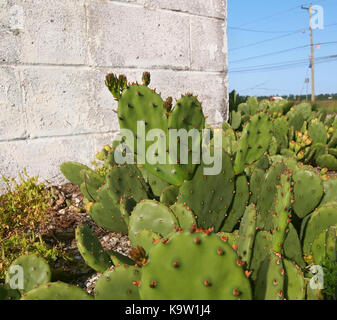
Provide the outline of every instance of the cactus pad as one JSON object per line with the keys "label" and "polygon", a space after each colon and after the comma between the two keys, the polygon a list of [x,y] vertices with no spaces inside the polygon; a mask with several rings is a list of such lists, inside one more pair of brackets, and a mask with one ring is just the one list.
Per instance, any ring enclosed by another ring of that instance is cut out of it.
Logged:
{"label": "cactus pad", "polygon": [[104,250],[97,237],[94,235],[89,227],[85,225],[81,225],[76,230],[76,236],[77,246],[83,258],[89,266],[98,272],[103,272],[107,269],[112,265],[108,254]]}
{"label": "cactus pad", "polygon": [[171,234],[175,229],[179,227],[178,222],[173,213],[169,208],[162,204],[154,200],[143,200],[135,207],[130,217],[129,224],[129,233],[130,239],[141,230],[149,230],[153,232],[157,233],[165,237]]}
{"label": "cactus pad", "polygon": [[[31,290],[35,287],[48,282],[51,280],[51,270],[48,264],[44,259],[33,254],[31,254],[26,256],[26,255],[18,257],[17,259],[13,261],[9,269],[10,272],[12,267],[18,266],[22,268],[23,274],[23,289],[20,290],[25,293]],[[11,274],[9,271],[6,276],[6,283],[10,285],[11,279],[17,273]]]}
{"label": "cactus pad", "polygon": [[51,283],[47,283],[40,286],[28,292],[22,296],[21,300],[93,300],[93,297],[80,288],[72,285],[61,282],[53,282]]}
{"label": "cactus pad", "polygon": [[140,269],[136,267],[126,266],[120,266],[111,271],[106,271],[99,279],[96,284],[95,289],[95,300],[140,300],[138,289],[139,282],[141,273]]}
{"label": "cactus pad", "polygon": [[167,243],[160,243],[150,250],[148,263],[143,267],[141,280],[140,293],[142,299],[160,300],[164,299],[171,300],[206,300],[210,299],[215,300],[251,300],[251,290],[249,282],[245,275],[243,270],[238,264],[238,259],[236,253],[225,243],[218,238],[216,234],[192,233],[184,232],[175,234]]}
{"label": "cactus pad", "polygon": [[299,218],[303,218],[313,210],[314,210],[319,203],[323,195],[323,188],[320,177],[315,172],[307,170],[300,170],[293,175],[294,185],[294,198],[293,209],[296,214]]}

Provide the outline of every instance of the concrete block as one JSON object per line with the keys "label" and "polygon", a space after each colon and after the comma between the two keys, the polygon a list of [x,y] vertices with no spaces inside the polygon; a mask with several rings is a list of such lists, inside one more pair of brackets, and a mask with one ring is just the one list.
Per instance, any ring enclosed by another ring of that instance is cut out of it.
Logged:
{"label": "concrete block", "polygon": [[189,19],[183,16],[170,12],[150,10],[135,6],[127,6],[121,5],[116,2],[93,2],[89,2],[88,11],[88,22],[90,45],[91,64],[100,66],[149,68],[159,66],[162,68],[166,67],[184,69],[188,68],[190,64],[189,50],[190,46],[189,39],[190,32]]}
{"label": "concrete block", "polygon": [[22,96],[20,86],[20,78],[19,71],[11,67],[0,67],[0,140],[6,140],[22,138],[26,137],[26,119],[25,112],[22,101]]}
{"label": "concrete block", "polygon": [[[13,141],[10,143],[0,143],[0,174],[7,176],[15,177],[26,168],[27,172],[30,176],[39,176],[41,181],[48,181],[56,184],[66,182],[59,169],[62,162],[69,161],[77,161],[89,165],[94,156],[90,148],[91,144],[87,136],[77,136],[77,137],[55,138],[37,139],[21,141]],[[4,187],[4,183],[0,180],[0,189]]]}
{"label": "concrete block", "polygon": [[199,17],[191,17],[191,67],[193,70],[214,71],[223,72],[225,69],[227,61],[225,54],[227,51],[227,43],[225,21]]}
{"label": "concrete block", "polygon": [[85,9],[83,0],[60,0],[56,1],[50,0],[6,0],[7,4],[1,8],[0,16],[5,17],[0,27],[1,44],[0,47],[0,61],[9,63],[18,62],[24,63],[57,64],[84,64],[86,61],[87,51],[86,24]]}
{"label": "concrete block", "polygon": [[[104,97],[110,94],[105,88],[103,74],[102,78],[98,77],[97,73],[88,69],[54,68],[27,68],[23,71],[24,77],[23,87],[28,120],[28,131],[31,137],[39,137],[67,135],[74,135],[84,133],[92,133],[110,131],[116,127],[117,122],[116,117],[112,110],[113,97],[106,99]],[[104,92],[105,96],[101,97],[100,92]]]}

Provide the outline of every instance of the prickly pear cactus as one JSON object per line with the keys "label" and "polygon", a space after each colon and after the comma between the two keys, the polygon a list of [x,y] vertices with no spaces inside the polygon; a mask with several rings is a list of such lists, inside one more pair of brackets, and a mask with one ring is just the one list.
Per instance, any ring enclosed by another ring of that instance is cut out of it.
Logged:
{"label": "prickly pear cactus", "polygon": [[143,200],[135,207],[130,217],[129,224],[129,235],[131,240],[140,230],[149,230],[153,232],[157,233],[165,237],[169,236],[177,228],[179,228],[179,224],[176,218],[171,210],[167,207],[159,202],[152,200]]}
{"label": "prickly pear cactus", "polygon": [[126,265],[133,266],[135,265],[135,261],[134,261],[128,257],[116,251],[108,251],[107,253],[109,254],[110,258],[113,263],[114,267],[122,266]]}
{"label": "prickly pear cactus", "polygon": [[242,219],[240,226],[239,232],[238,247],[238,254],[241,260],[249,266],[253,249],[254,240],[256,231],[256,213],[255,206],[256,205],[252,204],[247,207]]}
{"label": "prickly pear cactus", "polygon": [[280,184],[281,174],[285,172],[286,168],[285,164],[282,162],[274,163],[268,171],[265,177],[265,179],[262,185],[260,194],[259,194],[257,202],[257,212],[258,210],[257,224],[260,229],[269,230],[273,229],[273,221],[272,217],[274,213],[274,201],[276,194],[277,190],[276,186]]}
{"label": "prickly pear cactus", "polygon": [[337,161],[336,157],[330,154],[324,154],[320,156],[316,159],[316,161],[317,165],[322,168],[327,168],[330,170],[337,170]]}
{"label": "prickly pear cactus", "polygon": [[178,195],[179,191],[179,188],[175,186],[171,185],[171,186],[166,187],[163,191],[160,197],[160,202],[168,206],[170,206],[174,204],[177,200]]}
{"label": "prickly pear cactus", "polygon": [[159,242],[160,239],[162,239],[162,236],[150,230],[148,230],[142,229],[144,230],[140,230],[133,234],[130,234],[130,241],[133,247],[138,248],[136,247],[141,247],[146,251],[144,252],[149,252],[150,249]]}
{"label": "prickly pear cactus", "polygon": [[285,293],[286,299],[291,300],[305,300],[306,292],[306,285],[303,273],[300,267],[293,262],[286,259],[283,259],[284,271],[286,276],[285,287]]}
{"label": "prickly pear cactus", "polygon": [[315,172],[307,170],[300,170],[293,175],[294,185],[294,198],[293,209],[296,214],[299,218],[303,218],[313,210],[314,210],[319,203],[323,195],[323,186],[320,177]]}
{"label": "prickly pear cactus", "polygon": [[170,208],[179,222],[180,227],[184,230],[190,230],[190,228],[194,225],[196,225],[196,221],[195,216],[191,210],[182,204],[180,203],[174,203]]}
{"label": "prickly pear cactus", "polygon": [[72,285],[61,282],[54,282],[48,283],[43,284],[36,288],[26,293],[22,296],[21,300],[93,300],[93,297],[80,288]]}
{"label": "prickly pear cactus", "polygon": [[[14,276],[19,275],[22,271],[23,281],[23,287],[19,288],[21,292],[25,293],[31,290],[35,287],[48,282],[51,280],[51,270],[48,264],[44,259],[33,254],[21,256],[13,261],[6,275],[6,283],[11,285]],[[14,283],[18,285],[20,283]]]}
{"label": "prickly pear cactus", "polygon": [[257,281],[256,280],[258,276],[258,271],[261,265],[266,258],[269,254],[272,247],[272,236],[270,232],[264,231],[258,231],[256,234],[254,242],[254,247],[252,256],[250,264],[248,270],[252,271],[253,272],[251,277],[253,281]]}
{"label": "prickly pear cactus", "polygon": [[81,225],[76,230],[76,236],[77,246],[83,258],[89,266],[98,272],[103,272],[107,269],[112,265],[109,255],[105,252],[97,237],[94,235],[89,227],[85,225]]}
{"label": "prickly pear cactus", "polygon": [[103,177],[97,173],[90,169],[88,170],[81,170],[80,174],[82,178],[83,182],[80,187],[80,189],[82,193],[89,201],[93,201],[94,202],[98,200],[98,192],[100,187],[104,185],[105,181],[104,177]]}
{"label": "prickly pear cactus", "polygon": [[255,299],[260,300],[282,300],[285,298],[284,291],[285,273],[283,264],[282,260],[280,256],[274,253],[270,253],[265,259],[261,265],[258,274],[257,281],[255,287]]}
{"label": "prickly pear cactus", "polygon": [[296,229],[295,228],[292,223],[289,223],[288,227],[286,231],[286,236],[284,242],[283,248],[283,252],[285,257],[286,258],[292,261],[293,261],[302,268],[304,268],[306,264],[303,258],[302,248],[300,239]]}
{"label": "prickly pear cactus", "polygon": [[234,187],[234,175],[233,168],[231,163],[230,156],[222,151],[222,169],[218,175],[204,175],[204,168],[210,167],[202,163],[198,168],[192,180],[190,181],[185,181],[179,190],[178,201],[179,202],[185,205],[193,211],[197,217],[197,222],[198,226],[206,229],[212,227],[214,231],[218,231],[222,224],[225,218],[233,197]]}
{"label": "prickly pear cactus", "polygon": [[70,182],[79,186],[84,182],[83,179],[81,172],[83,170],[89,170],[91,169],[87,166],[77,162],[65,162],[61,164],[60,169],[62,173]]}
{"label": "prickly pear cactus", "polygon": [[238,143],[238,148],[236,158],[235,157],[234,170],[236,175],[242,173],[245,167],[253,163],[261,157],[268,149],[269,145],[272,135],[272,123],[269,116],[264,113],[260,113],[253,116],[250,121],[246,126]]}
{"label": "prickly pear cactus", "polygon": [[311,215],[306,225],[303,242],[303,253],[306,255],[311,253],[311,249],[313,242],[318,235],[323,231],[327,229],[331,226],[337,225],[337,207],[334,205],[330,205],[328,204],[315,210]]}
{"label": "prickly pear cactus", "polygon": [[250,195],[249,192],[249,187],[246,175],[241,175],[236,177],[235,186],[235,193],[233,201],[227,218],[222,226],[221,230],[225,232],[232,232],[234,228],[238,223],[243,215],[248,204]]}
{"label": "prickly pear cactus", "polygon": [[249,282],[244,273],[244,270],[239,266],[237,254],[225,243],[219,239],[217,235],[213,234],[195,233],[184,232],[176,234],[164,243],[160,243],[150,250],[148,263],[142,269],[141,285],[139,289],[141,298],[155,300],[209,300],[251,300],[251,290]]}
{"label": "prickly pear cactus", "polygon": [[[161,129],[164,136],[160,137],[159,145],[165,143],[169,145],[168,129],[195,129],[200,132],[205,126],[205,121],[200,102],[196,98],[189,94],[178,100],[176,105],[172,110],[155,91],[143,85],[133,84],[124,89],[118,103],[118,116],[121,129],[130,129],[136,138],[134,149],[139,164],[144,162],[144,167],[154,175],[174,185],[178,186],[182,184],[184,180],[189,180],[192,178],[197,165],[191,162],[192,152],[189,152],[188,157],[189,160],[187,164],[180,163],[180,153],[177,154],[177,164],[170,161],[166,146],[164,159],[159,159],[158,147],[149,141],[142,141],[151,129]],[[137,128],[142,128],[144,134],[144,138],[138,132]],[[148,155],[151,155],[151,161],[148,160]],[[178,142],[178,149],[179,147],[182,142]],[[150,82],[146,81],[147,85]]]}
{"label": "prickly pear cactus", "polygon": [[277,187],[277,191],[276,193],[274,211],[275,211],[273,219],[274,223],[273,234],[273,250],[281,254],[284,246],[284,242],[286,237],[286,230],[290,221],[291,195],[290,191],[291,187],[291,181],[290,176],[286,174],[282,174],[280,178],[280,183]]}
{"label": "prickly pear cactus", "polygon": [[99,279],[96,284],[95,289],[95,300],[139,300],[140,298],[138,288],[139,284],[140,286],[141,269],[137,267],[125,266],[119,266],[113,270],[109,270],[104,273]]}
{"label": "prickly pear cactus", "polygon": [[115,166],[117,165],[111,167],[107,175],[107,179],[109,188],[110,197],[115,201],[115,205],[118,206],[122,197],[128,198],[132,198],[138,202],[149,197],[146,190],[145,183],[138,169],[135,165],[127,165]]}
{"label": "prickly pear cactus", "polygon": [[120,208],[117,207],[114,200],[112,198],[109,191],[109,186],[107,183],[99,189],[97,198],[98,202],[94,203],[90,208],[90,216],[97,225],[113,232],[120,232],[126,234],[127,232],[127,225],[122,215]]}

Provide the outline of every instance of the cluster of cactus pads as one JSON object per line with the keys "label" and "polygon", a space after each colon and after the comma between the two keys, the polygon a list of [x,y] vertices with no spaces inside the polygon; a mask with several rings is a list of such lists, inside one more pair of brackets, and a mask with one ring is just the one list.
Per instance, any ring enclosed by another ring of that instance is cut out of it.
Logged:
{"label": "cluster of cactus pads", "polygon": [[[87,209],[92,219],[100,226],[110,231],[128,234],[132,247],[129,257],[110,251],[105,251],[97,238],[88,226],[82,225],[75,231],[78,249],[86,263],[93,269],[102,274],[96,284],[94,295],[88,295],[79,288],[62,282],[51,282],[51,270],[40,258],[28,256],[21,257],[12,264],[22,266],[25,272],[24,289],[16,291],[10,288],[10,273],[6,285],[0,288],[0,299],[63,299],[134,300],[138,299],[223,300],[288,300],[322,299],[325,291],[309,286],[312,275],[308,270],[313,265],[323,264],[325,260],[336,261],[337,193],[337,179],[298,161],[298,156],[288,156],[288,152],[277,153],[286,149],[296,135],[301,148],[297,151],[333,141],[334,134],[316,119],[310,119],[311,113],[306,106],[291,110],[289,103],[273,104],[251,98],[231,114],[231,126],[225,122],[221,128],[212,129],[209,146],[214,147],[213,138],[219,130],[222,135],[222,171],[216,175],[205,175],[206,163],[192,164],[190,154],[188,164],[180,164],[179,157],[176,164],[163,164],[148,162],[141,164],[119,164],[115,158],[115,150],[121,147],[134,154],[136,159],[141,156],[139,144],[145,145],[145,150],[151,150],[151,145],[136,139],[131,146],[122,141],[114,141],[111,146],[106,146],[96,157],[104,162],[100,171],[75,162],[66,162],[61,165],[61,171],[69,181],[80,186],[87,203]],[[150,75],[144,72],[142,84],[129,84],[125,76],[107,75],[106,83],[118,103],[119,127],[129,129],[136,135],[138,121],[144,121],[146,132],[157,127],[167,133],[169,129],[197,129],[201,134],[206,125],[200,102],[191,93],[181,97],[173,107],[172,98],[165,99],[149,88]]]}
{"label": "cluster of cactus pads", "polygon": [[280,154],[289,157],[293,157],[305,164],[309,164],[330,170],[337,170],[337,119],[333,116],[329,115],[323,110],[317,112],[312,110],[312,106],[308,103],[303,103],[293,106],[291,102],[285,101],[277,101],[271,102],[267,100],[258,101],[255,97],[249,97],[247,101],[238,105],[236,110],[232,110],[230,120],[232,126],[238,133],[243,130],[243,126],[250,120],[251,115],[263,111],[268,113],[272,120],[273,136],[273,140],[268,150],[270,155]]}

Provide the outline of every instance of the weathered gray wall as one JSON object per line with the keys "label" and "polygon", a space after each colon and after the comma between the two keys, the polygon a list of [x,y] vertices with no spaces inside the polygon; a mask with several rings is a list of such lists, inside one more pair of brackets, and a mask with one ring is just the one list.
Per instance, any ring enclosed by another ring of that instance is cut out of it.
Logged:
{"label": "weathered gray wall", "polygon": [[122,0],[118,1],[102,0],[0,0],[0,174],[15,176],[26,167],[30,175],[37,175],[52,182],[62,182],[59,166],[63,161],[70,160],[88,163],[93,160],[95,153],[105,144],[109,143],[118,130],[118,123],[115,115],[111,110],[116,108],[115,101],[103,84],[107,72],[124,73],[133,81],[139,80],[144,69],[152,72],[152,84],[165,98],[170,95],[177,98],[181,93],[194,92],[202,101],[210,124],[221,122],[221,115],[226,118],[227,90],[226,0]]}

